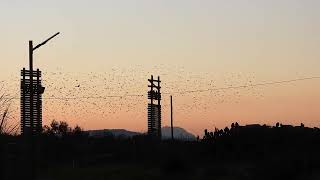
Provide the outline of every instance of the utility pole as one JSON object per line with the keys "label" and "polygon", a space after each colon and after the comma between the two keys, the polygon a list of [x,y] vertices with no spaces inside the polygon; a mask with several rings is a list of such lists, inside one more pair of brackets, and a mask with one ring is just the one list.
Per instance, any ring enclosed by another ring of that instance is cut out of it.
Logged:
{"label": "utility pole", "polygon": [[29,71],[24,68],[21,72],[21,129],[21,133],[25,138],[25,160],[26,179],[36,179],[36,149],[35,135],[41,134],[42,124],[42,102],[41,98],[45,88],[41,84],[41,72],[38,68],[35,72],[33,69],[33,52],[37,49],[45,44],[60,33],[58,32],[46,40],[39,44],[34,47],[31,39],[29,42]]}
{"label": "utility pole", "polygon": [[30,80],[30,127],[31,139],[34,133],[34,127],[33,129],[34,124],[33,109],[33,93],[34,95],[33,90],[34,90],[33,81],[33,42],[31,41],[29,41],[29,64]]}
{"label": "utility pole", "polygon": [[174,140],[173,129],[174,131],[173,126],[173,103],[172,94],[170,97],[171,111],[171,136],[172,142]]}
{"label": "utility pole", "polygon": [[[35,71],[33,69],[33,52],[37,49],[45,44],[60,33],[58,32],[46,40],[39,44],[34,47],[33,45],[33,41],[29,40],[29,72],[23,69],[21,73],[22,77],[21,82],[21,98],[22,104],[21,102],[22,107],[21,118],[22,116],[21,123],[22,127],[21,128],[21,134],[26,135],[30,135],[31,137],[37,132],[41,131],[41,117],[38,116],[42,114],[39,104],[40,103],[39,94],[42,94],[45,88],[41,86],[40,81],[41,72],[39,70]],[[34,102],[34,98],[36,98],[36,102]],[[28,80],[25,78],[29,76]],[[36,83],[33,82],[36,81]]]}
{"label": "utility pole", "polygon": [[154,79],[153,75],[151,75],[151,79],[148,79],[148,82],[151,84],[147,86],[151,89],[148,92],[148,99],[150,99],[150,101],[148,104],[148,135],[156,137],[160,139],[161,139],[161,94],[160,79],[159,75],[157,79]]}

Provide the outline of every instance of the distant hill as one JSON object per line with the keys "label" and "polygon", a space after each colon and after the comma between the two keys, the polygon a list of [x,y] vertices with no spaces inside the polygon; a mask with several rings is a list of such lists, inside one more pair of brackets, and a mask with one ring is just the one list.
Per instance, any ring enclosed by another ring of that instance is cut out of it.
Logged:
{"label": "distant hill", "polygon": [[141,135],[141,133],[130,131],[123,129],[104,129],[102,130],[89,130],[87,131],[89,135],[89,136],[94,137],[103,137],[112,135],[116,137],[122,137],[126,138],[131,137],[138,135]]}
{"label": "distant hill", "polygon": [[[188,140],[193,141],[191,140],[196,140],[195,134],[194,136],[193,134],[188,132],[184,129],[179,127],[174,127],[173,131],[174,137],[175,139],[184,140]],[[162,139],[171,139],[171,127],[170,127],[167,126],[162,128]]]}
{"label": "distant hill", "polygon": [[[142,133],[130,131],[123,129],[104,129],[100,130],[91,130],[85,131],[92,137],[103,137],[112,135],[116,137],[118,137],[129,138],[137,135],[141,135]],[[174,136],[176,139],[183,140],[195,140],[196,138],[194,135],[188,132],[184,129],[179,127],[174,127]],[[171,128],[169,127],[163,127],[162,130],[162,138],[165,139],[170,139],[171,137]]]}

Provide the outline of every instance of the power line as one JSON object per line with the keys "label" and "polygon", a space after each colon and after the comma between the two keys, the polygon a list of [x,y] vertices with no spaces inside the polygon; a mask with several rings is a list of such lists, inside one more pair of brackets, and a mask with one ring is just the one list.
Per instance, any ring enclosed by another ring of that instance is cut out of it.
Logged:
{"label": "power line", "polygon": [[[310,77],[302,78],[287,80],[280,81],[276,81],[261,83],[251,84],[247,85],[233,86],[218,88],[201,89],[195,90],[176,91],[172,92],[166,92],[162,94],[184,94],[201,92],[216,91],[222,90],[237,89],[252,87],[263,86],[279,84],[283,84],[300,81],[311,80],[316,79],[320,79],[320,76],[313,76],[315,77]],[[98,96],[89,96],[69,97],[47,97],[42,99],[53,100],[66,100],[85,99],[99,99],[116,98],[135,97],[141,97],[148,96],[145,94],[126,94],[122,95],[118,95]],[[20,99],[18,98],[9,98],[12,99]]]}
{"label": "power line", "polygon": [[115,98],[131,97],[142,97],[146,95],[140,95],[136,94],[138,95],[118,95],[102,96],[90,96],[74,97],[52,97],[42,98],[45,99],[51,99],[56,100],[54,99],[61,100],[66,100],[71,99],[69,100],[76,99],[100,99]]}
{"label": "power line", "polygon": [[289,80],[277,81],[262,83],[261,83],[246,85],[236,86],[232,86],[220,88],[207,89],[197,90],[195,90],[179,91],[168,93],[162,93],[165,94],[179,94],[190,93],[199,92],[216,91],[222,90],[235,89],[244,88],[260,86],[265,86],[270,85],[281,84],[293,82],[300,81],[316,79],[320,79],[320,77],[308,77],[306,78],[293,79]]}
{"label": "power line", "polygon": [[[293,79],[289,80],[277,81],[262,83],[253,84],[249,85],[234,86],[219,88],[208,89],[196,90],[188,90],[184,91],[168,92],[162,94],[180,94],[191,93],[200,92],[215,91],[222,90],[235,89],[252,87],[261,86],[272,85],[277,84],[281,84],[299,81],[309,80],[316,79],[320,79],[320,77],[309,77],[305,78]],[[143,94],[130,94],[132,95],[126,94],[128,95],[124,95],[106,96],[95,96],[79,97],[61,98],[57,97],[45,98],[46,99],[99,99],[114,98],[133,97],[143,97],[147,95]]]}

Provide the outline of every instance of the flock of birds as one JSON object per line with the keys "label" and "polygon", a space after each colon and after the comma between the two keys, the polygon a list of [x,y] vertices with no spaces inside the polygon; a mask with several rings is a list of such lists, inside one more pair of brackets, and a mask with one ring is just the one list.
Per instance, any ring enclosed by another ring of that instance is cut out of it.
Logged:
{"label": "flock of birds", "polygon": [[[43,85],[46,89],[43,95],[43,118],[46,123],[54,119],[60,120],[89,121],[94,117],[102,120],[119,119],[123,114],[127,114],[131,119],[145,122],[146,120],[148,82],[147,79],[153,74],[155,77],[159,75],[161,80],[162,104],[162,110],[165,117],[170,111],[169,96],[172,95],[174,99],[174,110],[180,114],[185,115],[185,118],[191,113],[205,114],[206,112],[215,110],[223,103],[240,103],[242,97],[263,98],[260,87],[252,86],[255,82],[255,76],[252,74],[232,73],[221,76],[213,73],[197,73],[187,72],[183,67],[173,67],[169,68],[164,66],[152,67],[149,71],[140,66],[135,67],[130,69],[126,68],[112,68],[105,72],[67,72],[60,68],[53,72],[43,72]],[[1,82],[6,87],[1,91],[9,92],[12,100],[11,107],[11,113],[16,115],[15,119],[19,119],[19,109],[20,81],[18,76],[13,76]],[[231,88],[238,86],[242,88]]]}

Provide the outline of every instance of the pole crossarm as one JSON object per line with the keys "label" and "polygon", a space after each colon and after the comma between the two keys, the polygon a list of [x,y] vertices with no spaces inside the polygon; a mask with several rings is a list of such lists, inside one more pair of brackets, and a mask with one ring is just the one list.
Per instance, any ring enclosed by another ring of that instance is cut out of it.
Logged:
{"label": "pole crossarm", "polygon": [[58,32],[43,42],[39,44],[32,49],[33,51],[45,44],[50,40],[54,38],[56,36],[60,34],[60,32]]}

